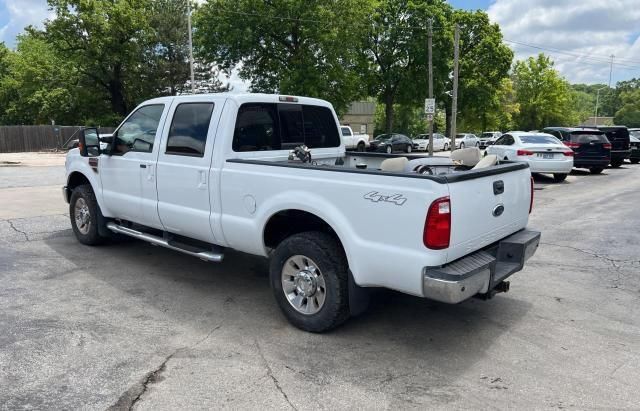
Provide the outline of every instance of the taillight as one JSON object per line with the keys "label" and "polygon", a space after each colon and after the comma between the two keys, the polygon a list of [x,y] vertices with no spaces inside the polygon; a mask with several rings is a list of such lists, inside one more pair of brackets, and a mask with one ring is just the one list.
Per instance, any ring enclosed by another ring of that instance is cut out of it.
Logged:
{"label": "taillight", "polygon": [[574,152],[572,151],[564,151],[563,154],[565,156],[569,156],[573,157],[574,156]]}
{"label": "taillight", "polygon": [[436,200],[430,205],[426,219],[423,234],[423,242],[426,247],[432,249],[443,249],[448,248],[450,243],[451,221],[451,206],[449,197],[443,197]]}
{"label": "taillight", "polygon": [[564,142],[564,145],[571,148],[579,148],[580,146],[580,144],[579,143],[571,142]]}
{"label": "taillight", "polygon": [[607,143],[603,144],[604,149],[610,149],[608,150],[612,149],[612,145],[610,143]]}
{"label": "taillight", "polygon": [[529,150],[517,150],[517,156],[527,156],[534,155],[534,152]]}
{"label": "taillight", "polygon": [[532,212],[534,195],[534,181],[533,177],[530,177],[530,201],[529,214]]}

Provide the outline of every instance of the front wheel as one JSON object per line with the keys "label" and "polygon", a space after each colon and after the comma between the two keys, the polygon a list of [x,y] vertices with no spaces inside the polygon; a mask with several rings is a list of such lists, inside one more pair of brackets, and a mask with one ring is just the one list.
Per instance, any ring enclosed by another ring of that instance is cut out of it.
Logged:
{"label": "front wheel", "polygon": [[459,147],[460,149],[464,149],[465,148],[465,144],[464,143],[460,143]]}
{"label": "front wheel", "polygon": [[90,185],[85,185],[77,186],[73,191],[70,201],[69,212],[72,228],[75,235],[79,242],[86,245],[96,245],[102,243],[104,238],[100,236],[98,226],[98,219],[99,207],[93,191]]}
{"label": "front wheel", "polygon": [[412,151],[412,147],[411,145],[407,145],[406,151],[407,153],[411,153]]}
{"label": "front wheel", "polygon": [[449,149],[449,147],[447,143],[445,143],[443,149],[444,151],[448,151]]}
{"label": "front wheel", "polygon": [[287,238],[277,246],[271,257],[270,266],[270,282],[276,300],[284,315],[295,326],[308,332],[323,332],[335,328],[349,318],[348,267],[344,252],[336,240],[328,234],[321,232],[303,232]]}
{"label": "front wheel", "polygon": [[555,182],[561,182],[565,180],[567,178],[568,174],[564,174],[556,173],[552,175]]}
{"label": "front wheel", "polygon": [[480,145],[478,141],[475,146],[479,148]]}
{"label": "front wheel", "polygon": [[391,154],[393,150],[392,148],[393,147],[389,145],[388,147],[387,145],[386,152],[387,154]]}
{"label": "front wheel", "polygon": [[597,167],[593,167],[589,170],[591,174],[598,174],[602,173],[603,169],[604,168]]}

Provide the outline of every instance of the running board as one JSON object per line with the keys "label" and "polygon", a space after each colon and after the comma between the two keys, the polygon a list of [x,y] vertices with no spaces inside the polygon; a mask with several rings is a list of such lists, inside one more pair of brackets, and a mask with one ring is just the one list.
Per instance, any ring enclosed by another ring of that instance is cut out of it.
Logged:
{"label": "running board", "polygon": [[189,250],[170,244],[170,240],[165,240],[164,238],[139,231],[116,224],[112,222],[107,223],[107,228],[113,232],[125,235],[151,243],[151,244],[160,246],[186,254],[207,261],[216,262],[220,262],[224,259],[224,254],[220,252],[201,250],[202,251],[194,250]]}

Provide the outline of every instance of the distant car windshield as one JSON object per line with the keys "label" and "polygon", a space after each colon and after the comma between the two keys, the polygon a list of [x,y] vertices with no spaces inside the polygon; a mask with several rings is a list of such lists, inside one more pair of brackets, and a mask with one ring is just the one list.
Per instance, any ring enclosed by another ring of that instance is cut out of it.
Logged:
{"label": "distant car windshield", "polygon": [[486,132],[482,134],[482,137],[485,138],[492,138],[494,135],[495,134],[490,132]]}
{"label": "distant car windshield", "polygon": [[533,136],[520,136],[520,140],[521,140],[523,144],[559,144],[560,142],[557,138],[550,136],[535,135]]}
{"label": "distant car windshield", "polygon": [[456,138],[464,138],[466,134],[456,134]]}
{"label": "distant car windshield", "polygon": [[630,135],[636,138],[640,138],[640,130],[630,130]]}

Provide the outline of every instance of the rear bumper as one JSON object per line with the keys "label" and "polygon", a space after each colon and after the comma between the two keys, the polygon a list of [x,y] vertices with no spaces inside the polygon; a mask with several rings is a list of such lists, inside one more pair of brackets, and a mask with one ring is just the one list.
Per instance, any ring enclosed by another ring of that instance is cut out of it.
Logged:
{"label": "rear bumper", "polygon": [[540,239],[540,232],[525,229],[505,238],[490,246],[446,265],[439,267],[424,267],[423,272],[423,296],[430,299],[453,304],[463,301],[477,294],[486,294],[502,281],[516,272],[522,270],[524,263],[536,252]]}
{"label": "rear bumper", "polygon": [[569,157],[565,159],[551,160],[539,160],[529,161],[530,169],[532,173],[570,173],[574,165],[573,157]]}
{"label": "rear bumper", "polygon": [[578,168],[582,168],[599,167],[606,168],[610,162],[610,158],[607,157],[603,158],[594,158],[590,159],[588,158],[584,158],[574,157],[574,167]]}

